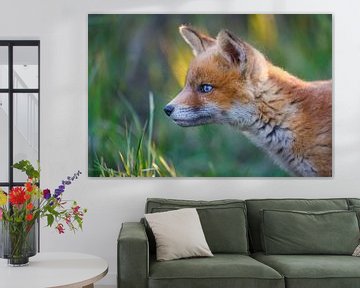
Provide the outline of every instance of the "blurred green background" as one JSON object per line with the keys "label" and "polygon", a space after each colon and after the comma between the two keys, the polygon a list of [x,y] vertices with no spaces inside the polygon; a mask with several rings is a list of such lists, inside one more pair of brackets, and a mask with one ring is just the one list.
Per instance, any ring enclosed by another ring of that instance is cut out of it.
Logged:
{"label": "blurred green background", "polygon": [[[189,62],[193,56],[191,50],[178,33],[178,27],[182,24],[188,24],[215,37],[221,29],[228,29],[233,32],[265,54],[272,63],[305,80],[317,80],[332,78],[332,15],[326,15],[199,15],[97,15],[93,14],[88,17],[88,83],[89,87],[88,110],[89,114],[88,123],[89,127],[88,166],[89,176],[229,176],[233,177],[242,176],[288,176],[286,172],[277,167],[269,157],[234,128],[218,125],[184,128],[178,126],[167,117],[162,109],[182,88]],[[153,95],[154,109],[150,110],[151,94]]]}

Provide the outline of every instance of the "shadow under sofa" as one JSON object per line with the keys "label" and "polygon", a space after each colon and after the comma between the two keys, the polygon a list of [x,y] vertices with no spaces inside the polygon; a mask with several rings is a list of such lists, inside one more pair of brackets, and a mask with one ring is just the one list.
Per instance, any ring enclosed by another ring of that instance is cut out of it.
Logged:
{"label": "shadow under sofa", "polygon": [[165,287],[178,288],[209,288],[214,287],[235,288],[240,287],[253,288],[322,288],[353,288],[360,287],[360,258],[348,255],[267,255],[263,249],[261,223],[261,212],[266,209],[318,212],[325,211],[350,211],[360,206],[360,199],[273,199],[201,201],[160,199],[151,198],[147,200],[145,212],[150,213],[162,212],[189,207],[197,209],[206,240],[215,257],[182,259],[169,261],[156,261],[156,247],[154,236],[144,220],[134,223],[123,223],[118,240],[118,288],[160,288]]}

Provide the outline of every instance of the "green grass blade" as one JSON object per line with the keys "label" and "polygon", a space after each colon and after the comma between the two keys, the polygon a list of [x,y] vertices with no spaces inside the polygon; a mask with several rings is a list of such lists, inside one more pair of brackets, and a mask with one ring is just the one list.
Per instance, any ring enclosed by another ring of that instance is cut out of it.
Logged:
{"label": "green grass blade", "polygon": [[152,146],[153,129],[154,115],[154,111],[155,107],[154,106],[154,101],[153,94],[151,91],[149,94],[149,123],[148,140],[147,149],[148,159],[147,164],[148,162],[149,166],[152,161],[151,157],[152,155],[152,149],[151,144]]}

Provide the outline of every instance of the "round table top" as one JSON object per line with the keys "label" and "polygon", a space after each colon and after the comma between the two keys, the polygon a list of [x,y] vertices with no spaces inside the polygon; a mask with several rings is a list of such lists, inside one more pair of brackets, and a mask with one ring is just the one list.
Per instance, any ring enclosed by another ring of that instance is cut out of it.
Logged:
{"label": "round table top", "polygon": [[39,253],[30,259],[28,266],[18,267],[8,267],[6,259],[0,259],[0,286],[8,288],[34,288],[57,287],[71,288],[87,286],[103,278],[108,273],[108,265],[106,261],[99,257],[91,255],[76,253],[58,252],[56,253]]}

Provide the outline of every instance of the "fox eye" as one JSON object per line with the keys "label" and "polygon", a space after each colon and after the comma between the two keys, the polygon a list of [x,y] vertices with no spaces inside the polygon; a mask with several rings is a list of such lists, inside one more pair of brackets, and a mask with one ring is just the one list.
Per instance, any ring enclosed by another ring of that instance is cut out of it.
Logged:
{"label": "fox eye", "polygon": [[199,91],[202,93],[208,93],[212,91],[214,87],[210,84],[203,84],[199,85]]}

